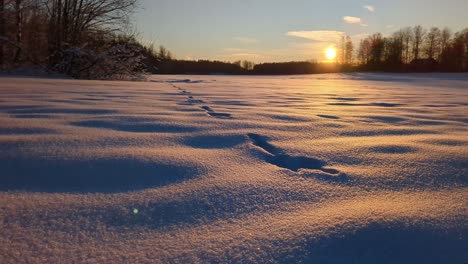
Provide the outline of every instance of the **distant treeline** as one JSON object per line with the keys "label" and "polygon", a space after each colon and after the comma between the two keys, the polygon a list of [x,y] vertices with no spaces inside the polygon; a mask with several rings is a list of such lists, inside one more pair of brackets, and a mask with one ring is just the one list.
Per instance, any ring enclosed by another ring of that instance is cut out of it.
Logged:
{"label": "distant treeline", "polygon": [[190,60],[163,59],[154,67],[153,73],[168,74],[230,74],[245,74],[249,71],[243,67],[242,68],[240,64],[234,63],[217,61],[201,60],[196,61]]}
{"label": "distant treeline", "polygon": [[257,64],[247,61],[230,63],[226,62],[201,60],[197,61],[191,61],[166,59],[162,61],[154,69],[153,73],[175,74],[193,73],[200,74],[221,73],[234,74],[302,74],[359,71],[419,72],[431,72],[435,71],[450,72],[468,72],[468,28],[458,32],[454,33],[448,28],[441,29],[434,27],[427,30],[420,26],[415,26],[402,29],[387,37],[383,37],[380,33],[373,34],[360,41],[358,49],[354,49],[354,44],[349,36],[344,36],[338,48],[338,55],[335,63],[321,63],[309,61],[297,62],[265,63]]}
{"label": "distant treeline", "polygon": [[[248,61],[229,62],[202,60],[195,61],[193,60],[180,60],[172,59],[170,60],[163,60],[159,62],[152,72],[156,74],[219,74],[260,75],[301,74],[324,73],[328,73],[344,71],[349,71],[351,67],[344,65],[339,65],[332,63],[300,62],[263,63],[256,65]],[[251,64],[250,68],[245,66]]]}
{"label": "distant treeline", "polygon": [[63,73],[75,78],[98,79],[108,79],[125,78],[139,72],[159,74],[304,74],[349,71],[394,71],[398,72],[439,71],[464,72],[468,71],[468,29],[454,33],[449,29],[440,29],[435,27],[428,29],[418,26],[402,29],[386,37],[379,33],[374,34],[362,40],[356,48],[349,36],[344,36],[336,49],[339,53],[335,63],[324,63],[309,61],[307,57],[301,62],[264,63],[257,64],[249,61],[226,62],[203,60],[178,60],[164,47],[155,48],[152,44],[142,44],[128,28],[130,16],[137,5],[137,0],[0,0],[0,72],[27,65],[37,65],[48,71]]}

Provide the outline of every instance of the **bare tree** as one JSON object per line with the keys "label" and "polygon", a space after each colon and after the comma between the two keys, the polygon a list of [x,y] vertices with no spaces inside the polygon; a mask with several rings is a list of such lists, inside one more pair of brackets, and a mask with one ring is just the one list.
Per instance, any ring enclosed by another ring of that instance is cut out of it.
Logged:
{"label": "bare tree", "polygon": [[[5,36],[5,0],[0,0],[0,37],[4,38]],[[0,70],[3,70],[4,62],[4,44],[2,40],[0,38]]]}
{"label": "bare tree", "polygon": [[163,46],[162,45],[159,47],[159,51],[157,53],[159,59],[162,60],[170,60],[172,59],[172,55],[170,51]]}
{"label": "bare tree", "polygon": [[425,52],[427,56],[429,59],[433,59],[438,57],[440,51],[439,50],[440,45],[439,44],[441,37],[441,33],[440,29],[436,27],[432,27],[427,34],[425,40]]}
{"label": "bare tree", "polygon": [[13,61],[16,62],[19,60],[21,53],[22,47],[21,49],[22,41],[22,0],[15,0],[14,11],[15,9],[15,16],[16,36],[15,35],[17,50],[14,57]]}
{"label": "bare tree", "polygon": [[395,66],[399,65],[404,62],[403,61],[403,54],[405,42],[405,35],[404,31],[401,30],[396,32],[389,38],[385,38],[385,62],[389,65]]}
{"label": "bare tree", "polygon": [[370,62],[375,65],[377,65],[381,63],[384,53],[384,42],[381,34],[377,33],[369,37],[370,45],[370,56],[371,54]]}
{"label": "bare tree", "polygon": [[361,64],[369,64],[370,60],[370,58],[371,44],[369,38],[365,38],[367,39],[361,40],[358,52],[358,58]]}
{"label": "bare tree", "polygon": [[468,28],[465,28],[465,29],[461,31],[456,34],[456,38],[459,39],[460,44],[461,48],[460,58],[461,64],[460,70],[463,71],[468,71]]}
{"label": "bare tree", "polygon": [[401,30],[401,31],[403,39],[403,62],[406,63],[410,63],[411,59],[411,44],[413,40],[413,33],[412,28],[408,27],[405,28]]}
{"label": "bare tree", "polygon": [[38,1],[30,0],[24,0],[23,4],[22,41],[22,56],[34,62],[41,63],[39,62],[44,61],[47,56],[48,52],[47,45],[47,23],[48,19],[47,12],[43,7],[43,4]]}
{"label": "bare tree", "polygon": [[353,60],[353,57],[354,47],[351,39],[348,35],[346,38],[345,49],[345,63],[348,64],[352,64]]}
{"label": "bare tree", "polygon": [[339,63],[344,64],[346,63],[346,36],[344,35],[342,35],[340,40],[340,44],[338,60]]}
{"label": "bare tree", "polygon": [[439,60],[440,63],[442,60],[442,56],[444,52],[448,47],[449,46],[452,35],[452,33],[450,29],[446,28],[444,28],[441,33],[440,40],[439,45],[440,43],[440,51],[438,60]]}
{"label": "bare tree", "polygon": [[413,59],[415,60],[419,59],[422,43],[426,34],[426,31],[422,26],[418,25],[413,28]]}
{"label": "bare tree", "polygon": [[137,0],[47,0],[46,5],[50,18],[50,33],[49,40],[53,48],[60,48],[64,43],[72,46],[81,44],[84,34],[92,32],[101,32],[104,30],[110,32],[114,31],[120,26],[128,21],[128,17],[136,5]]}

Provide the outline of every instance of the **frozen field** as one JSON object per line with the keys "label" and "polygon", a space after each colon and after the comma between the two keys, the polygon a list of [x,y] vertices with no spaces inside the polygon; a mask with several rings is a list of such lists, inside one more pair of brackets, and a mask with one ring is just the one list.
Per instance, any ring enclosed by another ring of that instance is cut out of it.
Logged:
{"label": "frozen field", "polygon": [[0,263],[189,263],[193,262],[366,263],[468,263],[468,75],[452,74],[417,75],[338,74],[284,77],[155,76],[148,82],[110,82],[0,77]]}

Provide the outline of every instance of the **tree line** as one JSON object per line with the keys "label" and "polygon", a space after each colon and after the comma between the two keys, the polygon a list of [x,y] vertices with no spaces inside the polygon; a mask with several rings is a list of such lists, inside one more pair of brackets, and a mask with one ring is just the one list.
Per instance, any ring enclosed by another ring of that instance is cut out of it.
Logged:
{"label": "tree line", "polygon": [[365,71],[414,72],[431,72],[435,71],[450,72],[468,72],[468,28],[455,33],[446,27],[442,29],[435,27],[426,29],[421,26],[414,26],[401,29],[386,37],[379,33],[372,34],[361,40],[356,48],[350,36],[343,36],[337,47],[338,53],[335,63],[322,63],[314,61],[306,61],[267,63],[256,64],[248,61],[225,62],[201,60],[197,61],[173,60],[163,60],[153,73],[176,74],[190,73],[199,74],[221,73],[230,74],[271,74],[275,75],[286,74],[302,74]]}
{"label": "tree line", "polygon": [[443,71],[464,72],[468,71],[468,28],[455,33],[447,28],[442,29],[435,27],[428,29],[418,26],[401,29],[395,32],[390,36],[384,37],[379,33],[374,34],[362,40],[359,44],[357,59],[361,69],[378,70],[407,71]]}
{"label": "tree line", "polygon": [[308,61],[255,64],[248,60],[232,62],[201,60],[178,60],[170,51],[163,47],[156,47],[152,44],[142,44],[131,29],[129,19],[138,4],[136,0],[0,0],[0,70],[6,70],[24,65],[38,65],[49,71],[64,73],[74,78],[103,79],[124,78],[138,72],[161,74],[301,74],[352,71],[387,71],[404,72],[435,71],[468,72],[468,28],[454,33],[450,29],[433,27],[428,30],[420,26],[404,28],[388,36],[377,33],[369,36],[360,41],[356,48],[350,36],[344,36],[337,47],[338,53],[335,63],[324,63]]}

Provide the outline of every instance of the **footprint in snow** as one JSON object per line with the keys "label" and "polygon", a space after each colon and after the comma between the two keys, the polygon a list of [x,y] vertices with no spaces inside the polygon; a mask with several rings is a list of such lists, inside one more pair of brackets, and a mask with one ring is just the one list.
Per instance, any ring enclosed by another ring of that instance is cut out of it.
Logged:
{"label": "footprint in snow", "polygon": [[306,169],[318,170],[327,174],[335,176],[344,177],[338,170],[331,168],[326,167],[327,163],[319,159],[303,156],[293,156],[286,153],[281,149],[269,143],[267,138],[263,136],[257,134],[249,133],[248,136],[253,144],[267,152],[268,155],[265,157],[265,161],[269,163],[277,166],[283,168],[296,172]]}
{"label": "footprint in snow", "polygon": [[202,106],[201,109],[205,110],[209,116],[222,119],[231,119],[232,117],[232,115],[228,113],[221,113],[214,111],[211,107],[207,106]]}

